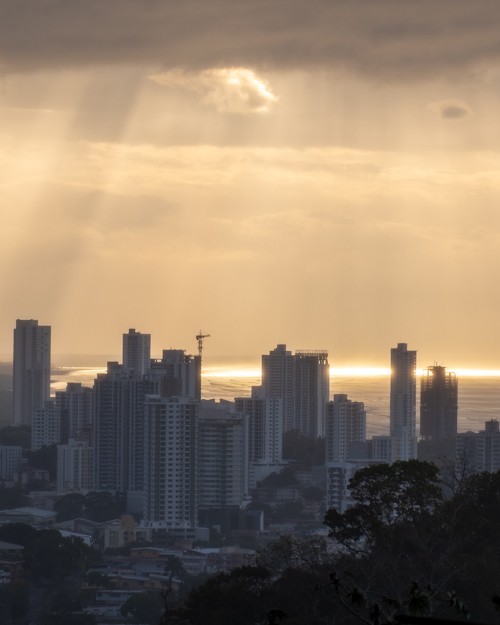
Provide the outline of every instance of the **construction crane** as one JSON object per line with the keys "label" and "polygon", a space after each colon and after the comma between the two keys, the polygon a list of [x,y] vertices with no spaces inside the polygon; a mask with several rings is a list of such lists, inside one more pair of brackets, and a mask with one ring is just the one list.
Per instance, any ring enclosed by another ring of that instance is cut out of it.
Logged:
{"label": "construction crane", "polygon": [[204,339],[210,337],[210,335],[208,334],[203,334],[201,330],[200,330],[198,334],[197,336],[196,334],[196,339],[198,343],[198,349],[200,360],[200,365],[201,367],[202,355],[203,347],[203,343]]}

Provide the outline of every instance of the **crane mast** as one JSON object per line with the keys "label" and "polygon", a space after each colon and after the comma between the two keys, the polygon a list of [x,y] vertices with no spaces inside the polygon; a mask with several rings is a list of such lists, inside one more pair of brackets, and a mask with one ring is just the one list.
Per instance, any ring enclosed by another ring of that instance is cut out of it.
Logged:
{"label": "crane mast", "polygon": [[203,343],[204,339],[210,337],[210,334],[203,334],[201,330],[200,330],[198,334],[196,335],[196,339],[198,343],[198,349],[200,360],[200,368],[201,366],[202,359]]}

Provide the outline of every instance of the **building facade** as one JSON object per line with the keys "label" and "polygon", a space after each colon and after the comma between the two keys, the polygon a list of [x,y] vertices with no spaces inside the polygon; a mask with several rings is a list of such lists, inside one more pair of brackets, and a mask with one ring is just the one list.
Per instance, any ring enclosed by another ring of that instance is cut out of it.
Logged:
{"label": "building facade", "polygon": [[455,372],[447,372],[445,367],[436,365],[427,368],[421,378],[420,411],[420,435],[424,440],[435,441],[441,441],[455,438],[457,433],[458,393],[458,384]]}
{"label": "building facade", "polygon": [[230,506],[239,507],[248,491],[248,432],[243,416],[232,414],[228,408],[208,406],[208,402],[202,402],[198,423],[198,443],[199,509],[224,508]]}
{"label": "building facade", "polygon": [[122,360],[123,364],[130,372],[134,372],[136,376],[141,377],[149,370],[151,357],[151,335],[138,332],[132,327],[127,334],[123,334],[123,341]]}
{"label": "building facade", "polygon": [[485,422],[485,429],[479,432],[467,432],[457,434],[456,441],[456,455],[455,460],[457,473],[466,475],[470,473],[475,473],[486,472],[495,473],[500,470],[500,427],[498,419]]}
{"label": "building facade", "polygon": [[327,404],[326,425],[325,431],[326,447],[326,462],[343,462],[349,458],[349,447],[351,443],[357,442],[364,443],[366,440],[366,411],[363,403],[350,400],[346,394],[335,394],[333,400]]}
{"label": "building facade", "polygon": [[299,350],[294,354],[286,349],[286,345],[280,344],[267,355],[262,355],[262,380],[261,395],[267,398],[274,399],[278,398],[282,400],[283,420],[283,432],[295,430],[306,436],[315,438],[324,436],[326,404],[329,398],[329,373],[328,352],[321,350]]}
{"label": "building facade", "polygon": [[14,425],[31,425],[34,412],[42,407],[50,397],[51,338],[51,326],[39,326],[37,320],[18,320],[14,332],[13,372]]}
{"label": "building facade", "polygon": [[400,457],[395,459],[404,460],[409,460],[417,457],[416,414],[416,351],[407,350],[407,343],[399,343],[396,348],[391,349],[390,413],[390,436],[398,440],[399,451]]}
{"label": "building facade", "polygon": [[198,467],[197,432],[199,403],[188,398],[173,397],[167,398],[149,394],[145,403],[145,440],[144,499],[144,525],[154,529],[177,530],[192,530],[196,527],[198,504]]}

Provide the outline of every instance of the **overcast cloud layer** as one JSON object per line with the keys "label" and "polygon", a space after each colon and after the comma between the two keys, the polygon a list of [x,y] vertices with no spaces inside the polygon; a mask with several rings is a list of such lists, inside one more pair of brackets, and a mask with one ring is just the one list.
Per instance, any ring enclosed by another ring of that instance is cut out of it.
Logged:
{"label": "overcast cloud layer", "polygon": [[212,335],[206,357],[238,355],[256,360],[279,342],[294,348],[329,348],[332,364],[387,364],[390,347],[402,341],[419,350],[420,365],[499,367],[500,337],[496,330],[500,307],[500,210],[500,2],[482,0],[348,0],[254,0],[163,2],[151,0],[6,0],[0,4],[0,192],[3,220],[0,235],[0,355],[10,357],[15,318],[34,318],[53,326],[54,353],[119,353],[122,333],[130,327],[152,334],[155,353],[168,346],[196,350],[194,337],[200,328]]}
{"label": "overcast cloud layer", "polygon": [[400,80],[449,72],[459,72],[500,60],[500,6],[496,0],[316,0],[188,0],[181,2],[149,0],[6,0],[0,5],[0,64],[5,72],[26,71],[110,64],[145,64],[159,69],[186,68],[204,69],[216,67],[238,66],[271,69],[291,69],[316,67],[353,69],[362,74]]}

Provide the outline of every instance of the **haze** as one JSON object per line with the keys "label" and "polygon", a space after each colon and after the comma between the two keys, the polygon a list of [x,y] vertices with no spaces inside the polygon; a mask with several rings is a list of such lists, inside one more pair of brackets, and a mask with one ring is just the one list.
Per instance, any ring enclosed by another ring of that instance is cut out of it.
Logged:
{"label": "haze", "polygon": [[122,333],[132,327],[152,334],[154,352],[169,346],[196,351],[195,335],[200,329],[211,334],[204,358],[257,358],[282,342],[292,348],[329,349],[331,366],[362,364],[387,366],[389,349],[402,341],[419,352],[419,367],[439,362],[448,366],[498,368],[500,177],[500,4],[492,0],[380,0],[194,1],[117,0],[76,2],[15,0],[0,5],[0,184],[3,218],[0,233],[0,353],[10,355],[15,318],[34,318],[52,326],[54,354],[120,353]]}

